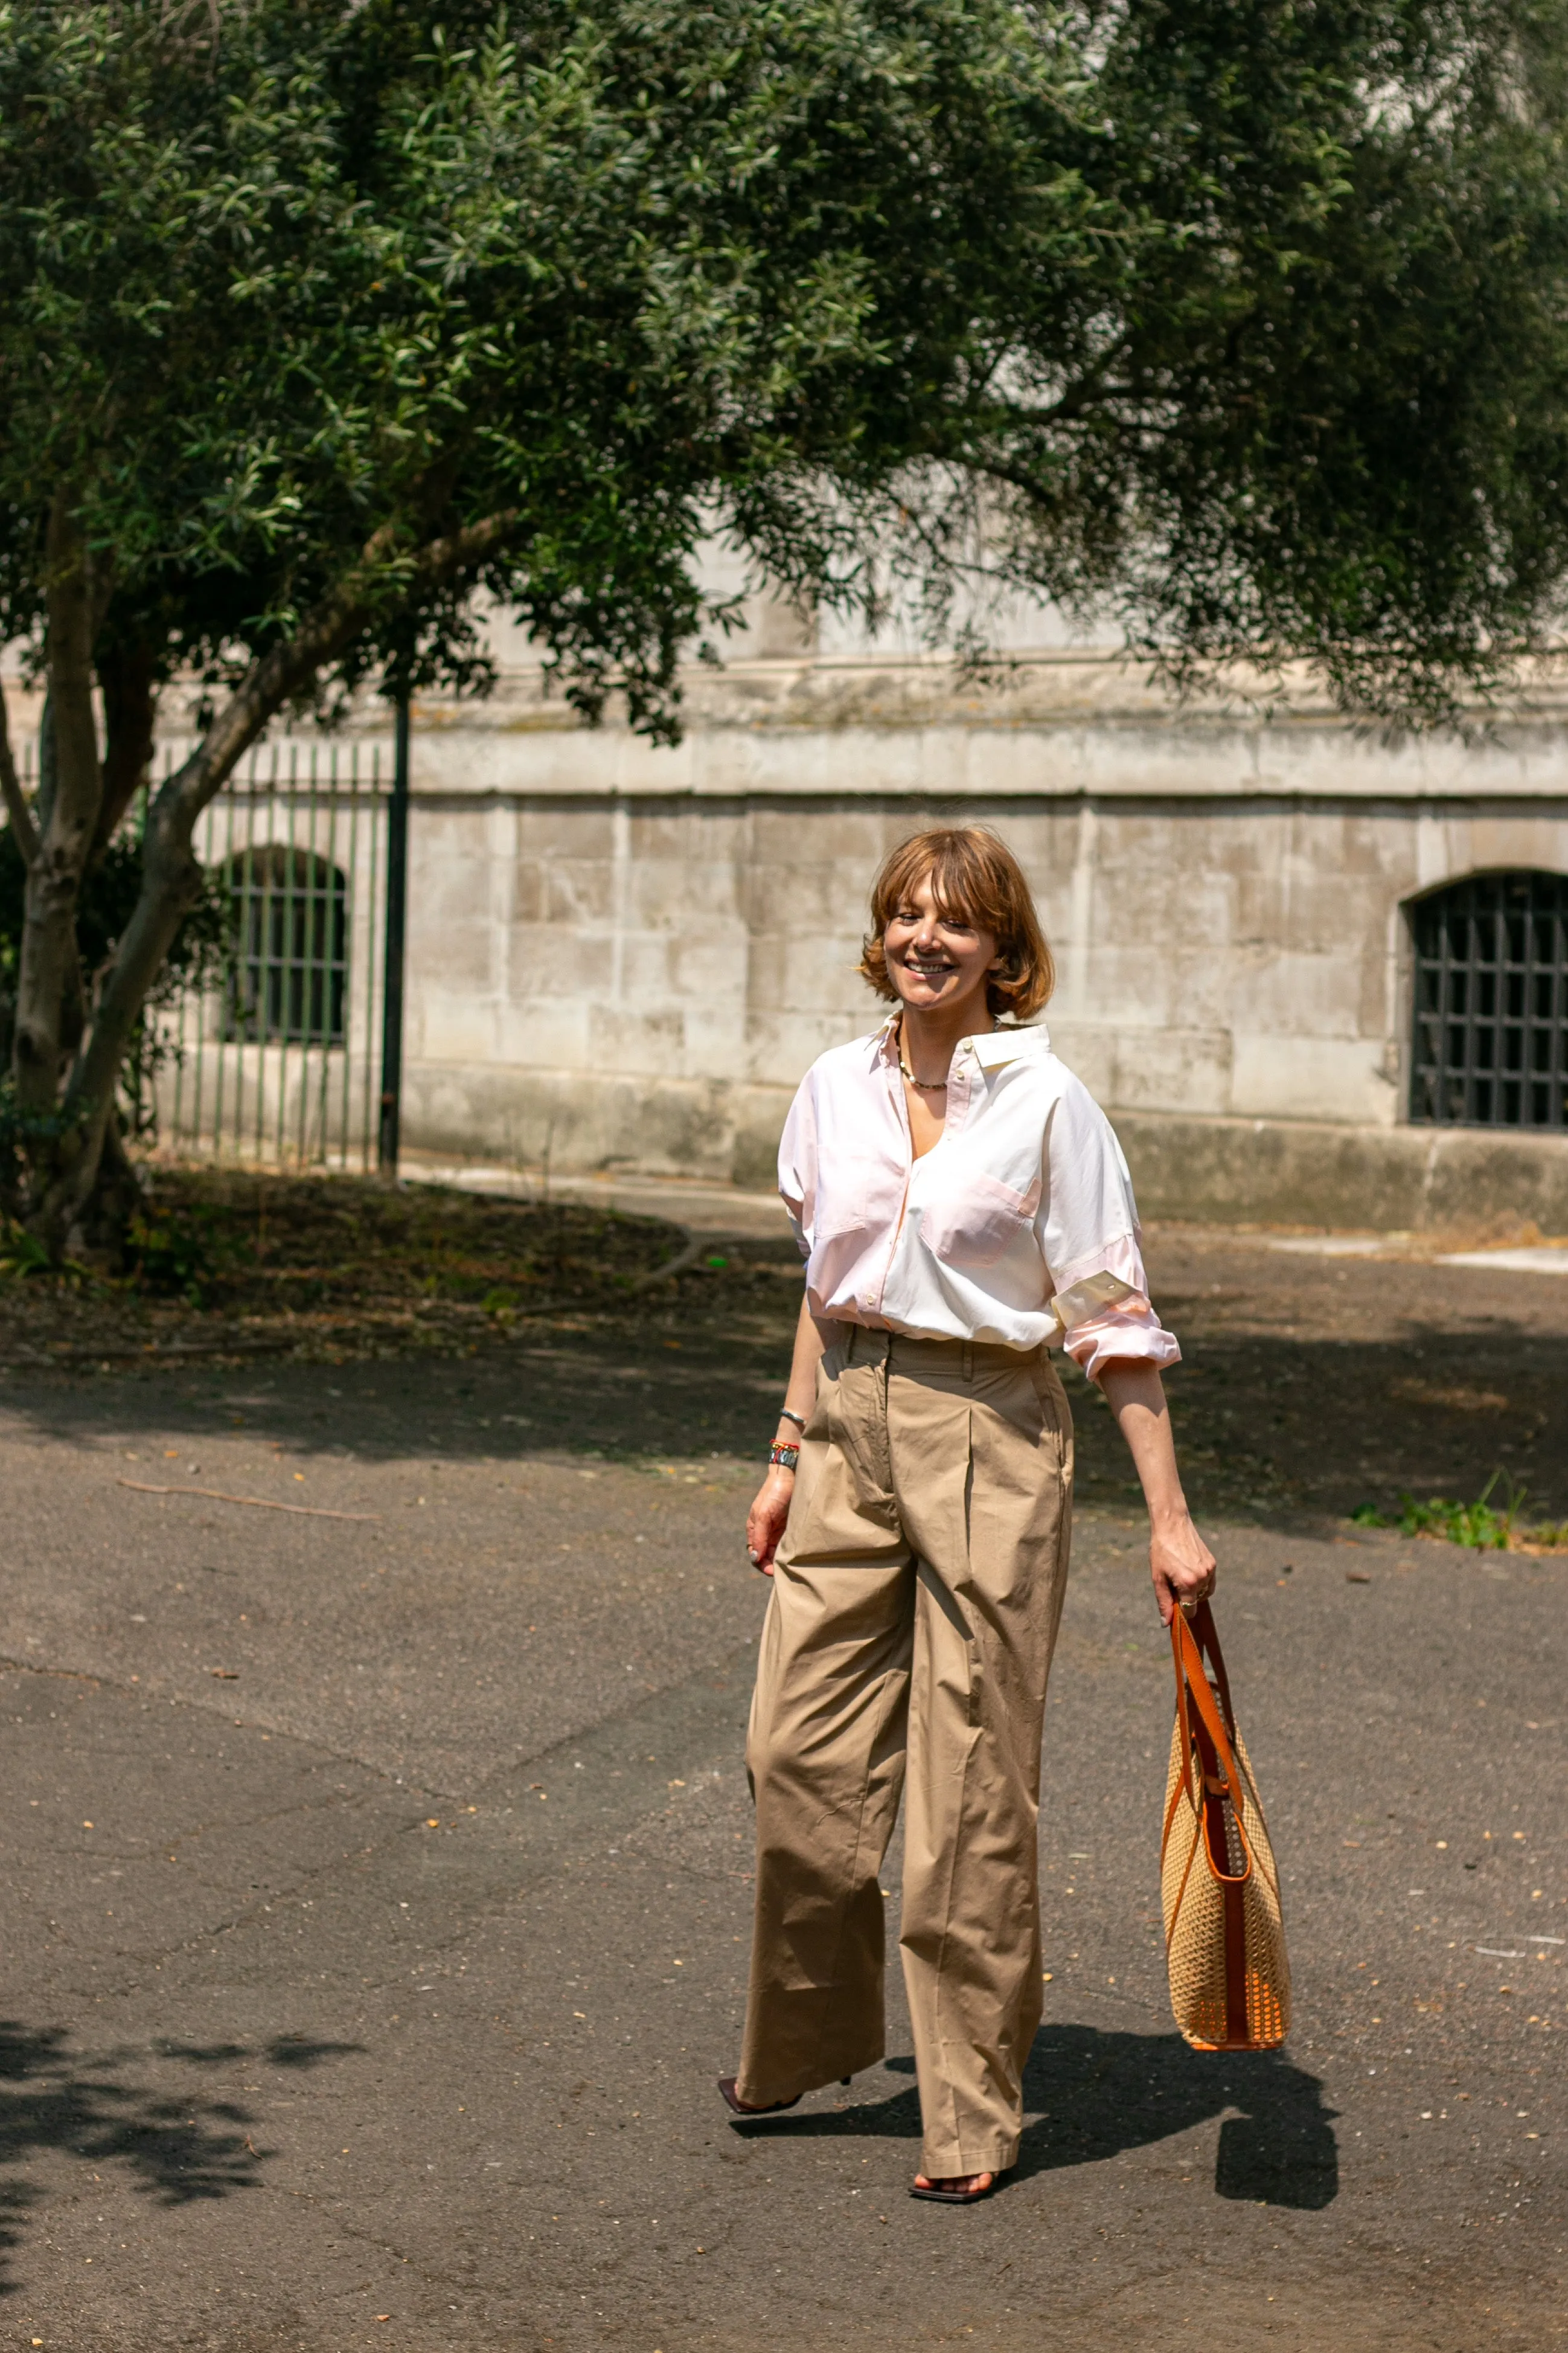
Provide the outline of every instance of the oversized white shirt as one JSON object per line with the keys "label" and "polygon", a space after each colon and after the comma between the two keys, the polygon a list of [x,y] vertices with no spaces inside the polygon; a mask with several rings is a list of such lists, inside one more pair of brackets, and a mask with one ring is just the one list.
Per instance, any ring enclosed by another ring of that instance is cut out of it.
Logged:
{"label": "oversized white shirt", "polygon": [[[1079,1080],[1055,1056],[1044,1027],[1001,1029],[961,1040],[950,1067],[944,1134],[930,1153],[915,1158],[899,1061],[898,1014],[873,1033],[821,1055],[799,1086],[780,1142],[779,1185],[806,1263],[807,1299],[817,1317],[922,1335],[997,1343],[1025,1350],[1062,1341],[1091,1377],[1118,1357],[1173,1364],[1181,1351],[1150,1305],[1130,1172],[1110,1124]],[[1131,1294],[1102,1307],[1089,1288],[1064,1302],[1061,1296],[1099,1274],[1115,1275]]]}

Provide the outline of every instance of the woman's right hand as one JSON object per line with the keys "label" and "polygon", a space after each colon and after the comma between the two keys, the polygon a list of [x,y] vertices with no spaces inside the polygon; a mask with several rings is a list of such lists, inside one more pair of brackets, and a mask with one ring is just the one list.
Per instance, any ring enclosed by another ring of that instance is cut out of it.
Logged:
{"label": "woman's right hand", "polygon": [[751,1507],[746,1528],[748,1553],[752,1565],[765,1576],[773,1575],[775,1551],[785,1529],[795,1482],[795,1472],[775,1465],[769,1472]]}

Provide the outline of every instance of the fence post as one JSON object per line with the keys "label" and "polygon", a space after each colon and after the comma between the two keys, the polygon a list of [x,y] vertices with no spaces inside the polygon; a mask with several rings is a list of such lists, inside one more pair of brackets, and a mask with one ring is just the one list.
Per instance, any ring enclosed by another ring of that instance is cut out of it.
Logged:
{"label": "fence post", "polygon": [[388,816],[381,1090],[378,1165],[382,1172],[396,1176],[399,1150],[403,1049],[403,1020],[409,792],[409,702],[405,691],[396,699],[394,773]]}

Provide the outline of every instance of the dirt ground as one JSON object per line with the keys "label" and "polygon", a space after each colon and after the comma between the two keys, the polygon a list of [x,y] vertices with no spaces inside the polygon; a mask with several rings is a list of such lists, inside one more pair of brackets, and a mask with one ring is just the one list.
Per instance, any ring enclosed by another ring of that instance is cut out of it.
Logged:
{"label": "dirt ground", "polygon": [[[782,1377],[799,1299],[800,1270],[790,1240],[702,1235],[693,1253],[680,1226],[569,1203],[524,1204],[425,1186],[161,1171],[140,1243],[141,1268],[128,1282],[0,1280],[0,1357],[21,1369],[101,1370],[275,1357],[333,1363],[513,1349],[559,1367],[551,1405],[530,1433],[537,1442],[613,1457],[752,1453]],[[1184,1352],[1168,1384],[1188,1489],[1199,1511],[1318,1530],[1365,1506],[1394,1515],[1402,1494],[1514,1502],[1521,1526],[1568,1519],[1568,1276],[1444,1264],[1394,1241],[1378,1256],[1315,1255],[1309,1238],[1156,1226],[1145,1235],[1154,1301]],[[1110,1504],[1136,1497],[1122,1447],[1100,1398],[1066,1367],[1079,1426],[1080,1496]]]}
{"label": "dirt ground", "polygon": [[[1513,1488],[1526,1523],[1568,1516],[1568,1270],[1557,1276],[1458,1266],[1397,1254],[1345,1261],[1278,1247],[1279,1238],[1161,1227],[1146,1237],[1155,1304],[1183,1342],[1184,1364],[1168,1381],[1186,1477],[1196,1498],[1229,1513],[1318,1521],[1341,1517],[1368,1502],[1389,1513],[1402,1492],[1473,1499],[1500,1473],[1494,1504]],[[1090,1482],[1124,1478],[1106,1415],[1079,1413]]]}

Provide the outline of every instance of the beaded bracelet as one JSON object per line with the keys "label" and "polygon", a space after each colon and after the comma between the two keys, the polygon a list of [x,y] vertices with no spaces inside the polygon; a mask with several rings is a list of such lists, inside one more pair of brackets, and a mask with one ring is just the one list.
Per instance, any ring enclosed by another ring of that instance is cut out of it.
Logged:
{"label": "beaded bracelet", "polygon": [[796,1470],[799,1458],[799,1447],[792,1444],[775,1442],[769,1449],[769,1462],[772,1467],[782,1467],[793,1472]]}

